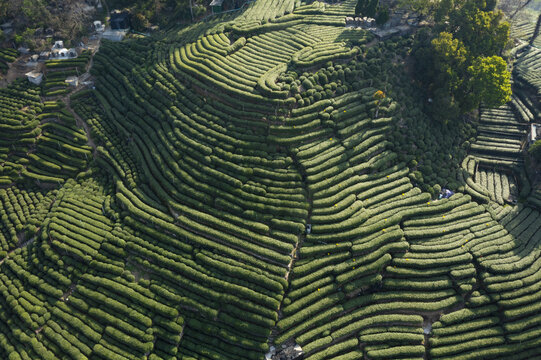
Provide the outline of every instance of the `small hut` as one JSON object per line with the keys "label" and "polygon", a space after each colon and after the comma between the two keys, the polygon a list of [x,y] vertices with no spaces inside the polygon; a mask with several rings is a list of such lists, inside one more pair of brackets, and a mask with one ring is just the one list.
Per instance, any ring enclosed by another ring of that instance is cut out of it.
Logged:
{"label": "small hut", "polygon": [[210,6],[211,8],[213,13],[218,13],[222,12],[223,8],[223,4],[224,0],[212,0],[211,4],[210,2]]}
{"label": "small hut", "polygon": [[69,85],[75,87],[77,87],[79,82],[78,79],[78,77],[74,76],[70,76],[64,81]]}
{"label": "small hut", "polygon": [[29,82],[36,85],[40,85],[43,79],[43,73],[42,73],[35,70],[24,74],[26,75]]}
{"label": "small hut", "polygon": [[105,29],[104,30],[104,25],[98,20],[97,20],[93,22],[94,30],[99,33],[102,33]]}

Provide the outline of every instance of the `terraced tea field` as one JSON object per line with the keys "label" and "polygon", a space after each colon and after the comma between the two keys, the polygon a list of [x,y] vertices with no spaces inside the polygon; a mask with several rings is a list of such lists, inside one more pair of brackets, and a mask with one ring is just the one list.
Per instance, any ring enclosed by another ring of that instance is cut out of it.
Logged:
{"label": "terraced tea field", "polygon": [[[262,359],[271,346],[300,344],[307,359],[532,359],[541,357],[541,221],[538,209],[508,200],[519,193],[520,145],[526,120],[518,117],[515,103],[494,110],[482,109],[478,135],[464,164],[464,192],[439,200],[417,188],[389,135],[399,127],[403,105],[394,99],[389,78],[400,76],[407,38],[375,41],[368,31],[346,28],[344,18],[354,10],[355,0],[336,5],[314,2],[257,0],[242,13],[231,13],[153,38],[115,43],[103,42],[91,69],[96,78],[96,91],[75,94],[69,105],[91,130],[87,133],[77,126],[74,115],[40,89],[18,83],[2,92],[1,144],[0,235],[0,358],[10,359],[210,359],[215,360]],[[528,55],[523,55],[516,70],[528,81]],[[388,96],[374,97],[378,89]]]}

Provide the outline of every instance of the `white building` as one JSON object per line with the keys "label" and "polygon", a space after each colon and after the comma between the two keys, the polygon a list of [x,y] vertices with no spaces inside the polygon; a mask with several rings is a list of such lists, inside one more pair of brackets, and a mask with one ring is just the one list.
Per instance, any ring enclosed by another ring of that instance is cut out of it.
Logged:
{"label": "white building", "polygon": [[60,41],[55,41],[55,42],[52,48],[54,51],[54,49],[58,49],[59,50],[64,48],[64,45],[62,40],[58,40]]}
{"label": "white building", "polygon": [[26,75],[29,82],[36,85],[40,85],[43,79],[43,73],[42,73],[35,70],[24,74]]}
{"label": "white building", "polygon": [[116,41],[117,42],[122,41],[125,36],[127,35],[128,31],[129,30],[116,30],[108,29],[103,32],[102,38],[112,41]]}
{"label": "white building", "polygon": [[96,32],[100,33],[104,32],[105,28],[101,21],[94,21],[93,25]]}
{"label": "white building", "polygon": [[75,76],[71,76],[67,78],[66,78],[65,82],[71,86],[77,87],[78,85],[78,78]]}
{"label": "white building", "polygon": [[76,49],[74,48],[69,49],[69,50],[65,48],[59,48],[53,47],[50,54],[50,59],[53,60],[61,60],[77,58],[78,55]]}
{"label": "white building", "polygon": [[529,142],[530,144],[534,144],[533,143],[540,139],[539,133],[541,132],[541,126],[537,125],[539,124],[531,123],[530,125]]}

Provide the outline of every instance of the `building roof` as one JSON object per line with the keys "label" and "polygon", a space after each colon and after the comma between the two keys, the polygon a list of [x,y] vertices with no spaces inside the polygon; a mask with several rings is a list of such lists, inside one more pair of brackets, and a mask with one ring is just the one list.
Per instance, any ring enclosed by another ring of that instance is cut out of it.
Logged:
{"label": "building roof", "polygon": [[42,73],[36,70],[34,70],[25,74],[27,77],[35,79],[38,78],[43,75]]}
{"label": "building roof", "polygon": [[541,130],[541,127],[534,123],[531,123],[530,134],[530,139],[528,139],[532,142],[538,140],[539,136],[539,130]]}
{"label": "building roof", "polygon": [[212,3],[211,1],[210,6],[222,6],[224,0],[212,0]]}
{"label": "building roof", "polygon": [[114,41],[121,41],[127,34],[128,30],[117,30],[109,29],[104,31],[102,37],[109,40]]}

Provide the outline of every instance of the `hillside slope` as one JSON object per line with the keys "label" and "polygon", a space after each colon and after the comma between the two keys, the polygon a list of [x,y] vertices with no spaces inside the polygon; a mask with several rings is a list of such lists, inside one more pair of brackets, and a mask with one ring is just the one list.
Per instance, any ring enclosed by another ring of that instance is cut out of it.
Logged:
{"label": "hillside slope", "polygon": [[[28,185],[34,181],[21,176],[29,166],[22,153],[6,150],[2,161],[20,164],[2,178],[5,188],[0,189],[4,259],[0,266],[0,357],[8,359],[262,359],[271,345],[301,344],[306,359],[531,359],[541,356],[541,255],[541,222],[536,209],[498,204],[501,195],[486,196],[484,188],[469,181],[468,193],[438,200],[416,187],[392,134],[403,125],[404,91],[400,84],[410,81],[404,70],[406,37],[377,42],[368,31],[345,27],[345,17],[353,12],[355,0],[336,5],[313,2],[257,0],[242,13],[225,14],[187,28],[144,40],[102,44],[91,71],[96,77],[96,91],[71,99],[71,106],[90,127],[89,136],[97,146],[94,159],[69,172],[59,171],[63,186],[53,190]],[[30,96],[36,117],[44,105]],[[380,89],[389,95],[380,101],[373,96]],[[22,99],[12,112],[22,111]]]}

